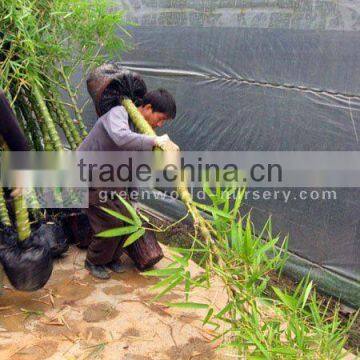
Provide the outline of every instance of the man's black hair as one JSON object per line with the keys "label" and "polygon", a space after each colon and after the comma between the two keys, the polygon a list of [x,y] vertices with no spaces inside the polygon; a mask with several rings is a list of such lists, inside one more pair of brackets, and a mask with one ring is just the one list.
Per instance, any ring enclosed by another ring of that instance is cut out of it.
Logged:
{"label": "man's black hair", "polygon": [[146,93],[141,102],[141,105],[146,106],[144,105],[150,104],[154,112],[160,112],[166,114],[169,118],[174,119],[176,115],[176,105],[175,101],[173,97],[167,90],[163,89],[156,89],[158,90],[151,91]]}

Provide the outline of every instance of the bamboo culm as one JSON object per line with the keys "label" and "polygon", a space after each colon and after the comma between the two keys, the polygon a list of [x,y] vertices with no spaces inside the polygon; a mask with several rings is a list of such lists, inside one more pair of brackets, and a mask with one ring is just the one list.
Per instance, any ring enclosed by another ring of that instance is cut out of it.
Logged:
{"label": "bamboo culm", "polygon": [[70,146],[72,150],[76,150],[77,146],[81,144],[82,140],[79,134],[79,132],[64,105],[61,100],[61,96],[59,95],[58,90],[54,87],[52,87],[50,94],[53,101],[49,103],[50,107],[55,114],[55,118],[59,119],[59,124],[62,128]]}
{"label": "bamboo culm", "polygon": [[55,150],[55,147],[53,142],[50,136],[46,121],[45,120],[42,113],[39,105],[34,95],[33,94],[29,94],[29,101],[30,103],[36,119],[36,121],[40,129],[42,137],[44,151],[51,151]]}
{"label": "bamboo culm", "polygon": [[[64,68],[61,64],[60,68],[60,72],[63,78],[66,90],[68,94],[73,105],[77,123],[80,130],[83,138],[84,138],[88,135],[87,131],[83,122],[81,113],[78,107],[75,95],[71,87],[71,85],[68,78],[65,73]],[[79,145],[81,143],[81,139],[80,141]]]}
{"label": "bamboo culm", "polygon": [[19,100],[21,108],[24,118],[31,133],[32,138],[35,151],[43,151],[44,147],[41,141],[42,135],[41,130],[38,123],[35,119],[35,113],[33,109],[33,107],[26,95],[24,94]]}
{"label": "bamboo culm", "polygon": [[81,144],[82,140],[76,127],[68,112],[66,110],[63,104],[62,105],[60,101],[58,102],[58,106],[57,110],[60,117],[61,116],[64,121],[69,129],[76,145],[77,146]]}
{"label": "bamboo culm", "polygon": [[[207,243],[211,243],[212,241],[211,235],[206,224],[206,222],[192,201],[192,198],[186,186],[183,182],[178,186],[178,190],[181,200],[183,201],[189,212],[192,216],[194,221],[194,225],[198,228],[202,236]],[[129,99],[125,99],[121,102],[134,124],[140,133],[152,136],[156,136],[155,132],[142,115],[138,110],[133,102]],[[157,148],[161,150],[163,149]]]}
{"label": "bamboo culm", "polygon": [[28,212],[26,207],[26,203],[22,195],[21,190],[22,189],[15,189],[12,194],[14,198],[14,202],[16,222],[18,237],[19,241],[23,241],[30,237],[31,231]]}
{"label": "bamboo culm", "polygon": [[41,211],[41,207],[37,197],[36,190],[32,188],[27,191],[26,197],[26,201],[27,207],[31,208],[29,209],[31,213],[35,220],[39,220],[43,218],[44,217],[42,212]]}
{"label": "bamboo culm", "polygon": [[23,113],[23,110],[19,103],[18,106],[15,106],[16,114],[18,121],[23,132],[32,150],[33,148],[34,150],[34,145],[30,129],[25,117]]}
{"label": "bamboo culm", "polygon": [[38,120],[42,134],[43,138],[44,148],[45,151],[53,151],[54,149],[53,145],[51,141],[45,121],[42,119],[40,120]]}
{"label": "bamboo culm", "polygon": [[62,129],[65,135],[67,141],[71,149],[71,150],[75,150],[77,146],[75,142],[69,127],[63,116],[59,113],[58,109],[54,105],[49,103],[48,106],[49,109],[52,117],[55,121]]}
{"label": "bamboo culm", "polygon": [[56,130],[54,122],[50,115],[49,111],[43,98],[42,92],[38,86],[38,85],[35,84],[32,86],[33,94],[39,107],[39,109],[41,113],[49,135],[54,147],[54,150],[58,151],[62,151],[63,149],[62,145],[61,140]]}
{"label": "bamboo culm", "polygon": [[4,196],[4,192],[2,187],[0,187],[0,220],[3,225],[7,226],[11,226],[11,222],[10,219],[6,205],[5,197]]}

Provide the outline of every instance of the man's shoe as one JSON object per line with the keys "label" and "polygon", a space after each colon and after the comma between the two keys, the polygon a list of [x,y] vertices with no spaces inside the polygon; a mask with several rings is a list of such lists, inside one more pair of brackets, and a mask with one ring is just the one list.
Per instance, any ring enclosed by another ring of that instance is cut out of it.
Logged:
{"label": "man's shoe", "polygon": [[95,265],[90,262],[91,261],[85,260],[85,268],[95,277],[101,279],[109,279],[110,277],[110,275],[103,265]]}
{"label": "man's shoe", "polygon": [[124,268],[119,260],[115,260],[117,261],[113,261],[105,265],[108,268],[112,271],[116,273],[123,273],[125,271]]}

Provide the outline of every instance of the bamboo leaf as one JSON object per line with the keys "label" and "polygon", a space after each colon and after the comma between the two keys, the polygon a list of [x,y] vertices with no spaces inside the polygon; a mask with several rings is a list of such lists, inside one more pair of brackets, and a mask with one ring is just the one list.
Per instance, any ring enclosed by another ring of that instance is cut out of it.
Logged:
{"label": "bamboo leaf", "polygon": [[211,200],[214,196],[214,195],[211,190],[209,186],[208,182],[206,182],[204,181],[203,185],[203,189],[205,192],[209,197]]}
{"label": "bamboo leaf", "polygon": [[210,206],[193,201],[196,207],[200,208],[200,209],[210,213],[218,215],[228,219],[230,218],[230,215],[227,213],[219,209],[212,206]]}
{"label": "bamboo leaf", "polygon": [[122,214],[110,209],[102,207],[100,207],[103,211],[116,218],[127,223],[134,225],[137,224],[133,220],[123,215]]}
{"label": "bamboo leaf", "polygon": [[231,226],[231,246],[234,251],[239,252],[240,249],[239,238],[238,234],[239,236],[238,227],[237,225],[234,221]]}
{"label": "bamboo leaf", "polygon": [[216,318],[220,318],[232,308],[232,303],[229,302],[224,308],[223,306],[223,309],[215,315]]}
{"label": "bamboo leaf", "polygon": [[246,332],[248,336],[265,357],[265,358],[270,360],[271,358],[271,356],[269,352],[256,337],[255,334],[250,332],[251,331],[246,330]]}
{"label": "bamboo leaf", "polygon": [[[230,205],[230,200],[228,196],[225,198],[224,205],[222,211],[227,214],[229,213]],[[231,219],[231,215],[229,218]]]}
{"label": "bamboo leaf", "polygon": [[203,325],[206,325],[208,323],[212,316],[214,312],[214,309],[212,308],[210,308],[208,312],[203,321]]}
{"label": "bamboo leaf", "polygon": [[291,347],[287,347],[283,346],[285,347],[275,347],[271,349],[271,352],[277,354],[282,354],[287,355],[296,356],[297,352],[297,350],[295,349],[289,348]]}
{"label": "bamboo leaf", "polygon": [[277,296],[283,303],[285,305],[291,309],[294,310],[296,310],[297,306],[297,302],[296,298],[291,297],[290,295],[286,294],[279,289],[280,288],[272,287],[273,291],[275,292]]}
{"label": "bamboo leaf", "polygon": [[271,221],[271,217],[269,217],[266,222],[258,236],[259,238],[263,239],[265,231],[268,230],[268,235],[272,235],[270,234],[269,233],[269,229]]}
{"label": "bamboo leaf", "polygon": [[146,216],[140,212],[139,211],[139,215],[145,222],[150,223],[150,219]]}
{"label": "bamboo leaf", "polygon": [[176,279],[169,285],[160,293],[154,298],[154,301],[156,301],[172,290],[175,287],[180,284],[183,280],[182,276],[180,276]]}
{"label": "bamboo leaf", "polygon": [[131,215],[136,224],[140,225],[142,224],[141,220],[137,214],[133,206],[130,204],[123,198],[118,194],[116,195],[120,201],[127,209]]}
{"label": "bamboo leaf", "polygon": [[120,236],[130,234],[136,232],[139,228],[136,226],[130,226],[126,227],[122,227],[106,230],[95,235],[98,237],[106,237],[104,238],[111,237]]}
{"label": "bamboo leaf", "polygon": [[206,249],[189,249],[181,248],[171,247],[171,249],[176,251],[177,252],[185,254],[189,254],[201,252],[208,252],[208,250]]}
{"label": "bamboo leaf", "polygon": [[187,267],[188,265],[189,258],[188,254],[187,256],[178,256],[173,253],[171,256],[173,260],[174,260],[178,263],[184,267]]}
{"label": "bamboo leaf", "polygon": [[172,307],[186,309],[208,309],[209,305],[207,304],[192,302],[186,302],[182,303],[167,303],[166,302],[167,306]]}
{"label": "bamboo leaf", "polygon": [[145,234],[145,230],[142,228],[140,228],[140,229],[129,236],[126,240],[123,246],[124,247],[126,247],[130,245],[136,241],[142,236]]}
{"label": "bamboo leaf", "polygon": [[147,271],[143,273],[146,276],[153,276],[160,277],[172,275],[178,273],[179,273],[183,270],[180,268],[166,268],[162,269],[159,269]]}
{"label": "bamboo leaf", "polygon": [[305,290],[303,297],[302,307],[300,308],[304,309],[305,305],[306,305],[307,301],[312,289],[313,283],[314,282],[310,281]]}
{"label": "bamboo leaf", "polygon": [[190,288],[191,282],[190,283],[191,276],[189,271],[188,270],[185,274],[184,279],[185,277],[185,297],[187,303],[189,299]]}
{"label": "bamboo leaf", "polygon": [[245,193],[246,188],[242,188],[241,190],[238,190],[236,198],[233,209],[232,210],[231,220],[232,222],[236,220],[236,217],[237,215],[241,204]]}
{"label": "bamboo leaf", "polygon": [[153,291],[161,288],[175,280],[177,277],[178,279],[178,273],[176,273],[170,276],[150,287],[150,290]]}

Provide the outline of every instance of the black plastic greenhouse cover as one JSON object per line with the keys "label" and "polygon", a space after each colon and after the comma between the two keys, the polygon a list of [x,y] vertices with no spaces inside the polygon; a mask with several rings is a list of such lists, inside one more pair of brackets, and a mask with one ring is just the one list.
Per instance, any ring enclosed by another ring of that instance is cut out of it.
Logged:
{"label": "black plastic greenhouse cover", "polygon": [[[183,150],[302,151],[360,150],[360,2],[348,0],[130,0],[121,2],[128,10],[128,19],[138,23],[138,27],[132,28],[134,49],[123,57],[124,65],[143,73],[149,88],[165,87],[175,95],[178,108],[178,118],[163,129]],[[246,207],[252,210],[254,223],[260,227],[271,213],[274,233],[290,234],[289,249],[293,255],[288,262],[287,268],[291,274],[299,277],[309,273],[322,290],[356,307],[360,306],[360,188],[337,189],[337,201],[331,201],[246,201]],[[169,202],[155,202],[150,205],[173,217],[180,216],[183,207],[177,202],[169,198]]]}

